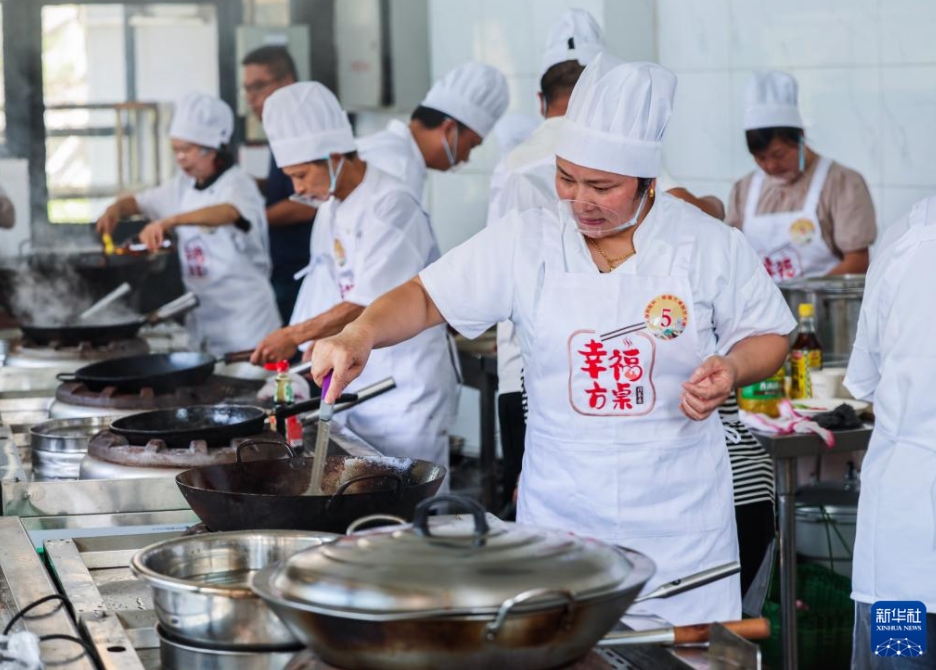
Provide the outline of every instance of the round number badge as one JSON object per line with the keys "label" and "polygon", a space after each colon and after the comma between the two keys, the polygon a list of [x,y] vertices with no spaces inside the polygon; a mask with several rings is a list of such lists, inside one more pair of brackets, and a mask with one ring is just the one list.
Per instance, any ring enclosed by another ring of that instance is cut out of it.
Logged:
{"label": "round number badge", "polygon": [[675,295],[664,294],[653,299],[645,309],[644,316],[648,331],[655,337],[661,340],[671,340],[680,336],[685,330],[688,324],[688,310],[684,301]]}

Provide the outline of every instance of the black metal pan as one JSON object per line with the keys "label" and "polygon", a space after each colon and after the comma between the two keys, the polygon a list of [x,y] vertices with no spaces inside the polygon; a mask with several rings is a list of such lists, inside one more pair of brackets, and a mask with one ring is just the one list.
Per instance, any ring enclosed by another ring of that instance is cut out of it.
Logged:
{"label": "black metal pan", "polygon": [[[201,405],[143,412],[120,418],[112,422],[109,430],[125,438],[132,445],[146,444],[153,439],[160,439],[170,448],[187,448],[193,440],[203,440],[210,445],[228,443],[234,438],[255,436],[264,430],[267,417],[275,413],[258,406],[248,405],[220,405]],[[285,425],[285,418],[317,410],[322,402],[320,396],[312,399],[276,409],[275,414],[279,424]],[[342,394],[337,403],[351,403],[358,400],[357,394]]]}
{"label": "black metal pan", "polygon": [[26,340],[38,345],[47,345],[54,342],[66,346],[84,343],[99,345],[115,341],[133,338],[144,325],[153,324],[164,321],[187,312],[199,305],[198,300],[194,293],[189,292],[154,311],[148,314],[129,319],[125,318],[110,320],[104,319],[92,320],[88,323],[81,322],[52,325],[21,323],[20,327]]}
{"label": "black metal pan", "polygon": [[146,354],[112,359],[85,366],[72,373],[59,373],[56,378],[65,382],[80,382],[93,391],[100,391],[107,387],[113,387],[127,393],[138,392],[144,388],[151,388],[156,392],[171,392],[180,387],[201,385],[213,374],[216,363],[221,362],[228,363],[248,360],[252,351],[245,351],[226,354],[219,359],[205,353],[189,352],[180,352],[160,354]]}
{"label": "black metal pan", "polygon": [[440,487],[447,472],[444,466],[420,460],[385,457],[366,458],[347,456],[328,456],[326,462],[321,495],[311,493],[312,459],[293,455],[286,459],[243,461],[240,453],[247,443],[238,448],[238,462],[197,468],[178,474],[175,482],[197,516],[213,531],[257,529],[313,530],[343,533],[353,521],[372,514],[391,515],[410,520],[419,502],[434,495]]}

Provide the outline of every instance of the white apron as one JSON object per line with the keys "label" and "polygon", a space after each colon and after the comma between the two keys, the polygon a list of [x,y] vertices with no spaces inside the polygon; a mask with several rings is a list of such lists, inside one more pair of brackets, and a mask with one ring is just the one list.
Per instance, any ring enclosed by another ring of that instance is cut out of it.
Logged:
{"label": "white apron", "polygon": [[823,238],[818,215],[819,198],[832,162],[828,158],[820,157],[801,210],[758,215],[756,213],[765,177],[759,169],[752,178],[748,192],[743,222],[743,232],[762,259],[769,275],[777,282],[803,277],[826,276],[841,261],[831,251]]}
{"label": "white apron", "polygon": [[[188,315],[186,323],[191,346],[217,355],[254,348],[267,335],[280,327],[281,322],[269,276],[270,267],[266,227],[252,222],[250,231],[244,232],[231,225],[214,227],[182,226],[175,228],[184,284],[199,297],[200,306]],[[186,212],[219,204],[210,187],[204,190],[189,188],[184,191],[178,211]]]}
{"label": "white apron", "polygon": [[[395,380],[396,388],[374,399],[336,415],[336,419],[385,455],[422,459],[448,467],[448,430],[455,418],[457,399],[456,370],[452,363],[445,326],[441,325],[430,329],[403,343],[373,351],[363,372],[347,389],[349,393],[391,377]],[[353,270],[359,232],[356,227],[343,227],[337,200],[331,198],[319,211],[312,235],[312,259],[308,268],[296,276],[303,281],[291,321],[297,323],[314,317],[339,304],[355,285]]]}
{"label": "white apron", "polygon": [[[927,205],[932,205],[932,199],[916,204],[909,215],[909,230],[884,253],[890,256],[883,268],[872,267],[876,282],[869,286],[860,329],[868,322],[881,323],[881,329],[869,351],[856,347],[849,365],[846,383],[858,397],[873,399],[877,418],[862,469],[853,564],[853,599],[870,604],[878,600],[922,600],[931,615],[936,609],[936,429],[931,392],[936,349],[933,339],[932,292],[936,274],[919,249],[922,242],[931,250],[936,244],[936,222],[928,221]],[[880,283],[893,281],[895,295],[877,294]],[[924,287],[915,296],[906,292],[913,286]],[[877,310],[890,310],[885,321]],[[879,375],[875,384],[868,383]]]}
{"label": "white apron", "polygon": [[[670,276],[569,273],[561,238],[545,228],[546,244],[544,284],[537,304],[532,345],[536,355],[524,357],[524,371],[530,410],[520,488],[518,522],[560,528],[644,552],[656,563],[657,572],[645,589],[738,559],[729,460],[717,413],[704,422],[692,422],[679,411],[681,385],[703,361],[698,352],[688,265],[694,241],[688,236],[677,246]],[[650,612],[676,625],[740,618],[740,589],[737,575],[669,599],[646,601],[629,612]],[[602,335],[635,324],[644,324],[647,318],[658,325],[656,336],[645,330],[603,340]]]}

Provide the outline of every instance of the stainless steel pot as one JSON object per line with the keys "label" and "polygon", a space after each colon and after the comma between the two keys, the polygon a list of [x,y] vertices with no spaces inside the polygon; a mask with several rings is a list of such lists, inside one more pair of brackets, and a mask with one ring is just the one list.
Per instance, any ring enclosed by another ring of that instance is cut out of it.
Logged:
{"label": "stainless steel pot", "polygon": [[215,533],[177,538],[152,545],[135,553],[130,566],[134,574],[153,587],[155,612],[163,630],[178,640],[219,649],[296,649],[301,643],[268,607],[249,588],[250,577],[257,571],[298,552],[334,540],[337,536],[328,533],[270,530]]}
{"label": "stainless steel pot", "polygon": [[794,315],[798,314],[798,306],[803,303],[812,303],[815,307],[817,333],[823,347],[824,361],[830,365],[845,364],[850,356],[856,333],[864,289],[865,275],[843,275],[792,280],[778,285]]}
{"label": "stainless steel pot", "polygon": [[[642,554],[564,532],[500,522],[475,503],[451,496],[438,496],[417,506],[413,525],[355,533],[326,546],[296,554],[280,564],[257,572],[250,585],[293,631],[327,663],[351,670],[514,668],[537,670],[563,666],[587,653],[626,611],[655,571],[654,563]],[[460,502],[470,507],[473,517],[427,517],[431,507],[441,501]],[[699,585],[732,573],[718,568],[690,584]],[[653,597],[663,597],[683,588],[667,584]]]}
{"label": "stainless steel pot", "polygon": [[92,418],[52,420],[33,425],[30,429],[31,456],[34,475],[41,479],[79,479],[81,462],[88,450],[88,444],[92,436],[101,431],[107,429],[116,417],[96,417]]}

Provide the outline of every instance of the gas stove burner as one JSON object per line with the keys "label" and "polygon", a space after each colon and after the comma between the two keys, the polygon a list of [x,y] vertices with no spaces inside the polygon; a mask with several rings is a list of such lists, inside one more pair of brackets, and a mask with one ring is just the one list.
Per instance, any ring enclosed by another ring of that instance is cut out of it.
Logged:
{"label": "gas stove burner", "polygon": [[111,464],[136,468],[177,468],[181,470],[235,462],[237,449],[241,443],[251,442],[250,456],[241,455],[246,460],[276,458],[283,458],[284,450],[271,442],[281,443],[282,439],[276,432],[267,431],[258,435],[237,437],[224,444],[209,444],[203,439],[192,440],[186,448],[171,448],[161,439],[152,439],[144,445],[133,445],[123,436],[106,429],[96,434],[88,444],[88,457]]}
{"label": "gas stove burner", "polygon": [[61,345],[54,343],[47,345],[40,345],[24,340],[14,343],[4,364],[9,367],[37,367],[56,366],[61,371],[70,371],[91,363],[109,359],[148,353],[149,345],[141,338],[132,338],[98,345],[85,342],[75,345]]}
{"label": "gas stove burner", "polygon": [[175,391],[164,393],[157,393],[151,388],[144,388],[137,392],[125,392],[116,387],[107,387],[100,391],[92,391],[80,382],[64,382],[56,389],[55,397],[58,402],[77,406],[141,411],[197,405],[215,404],[225,401],[232,402],[241,397],[251,403],[256,403],[256,394],[263,382],[216,376],[211,377],[204,385],[189,387],[179,387]]}

